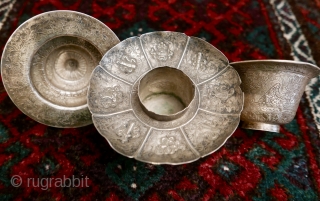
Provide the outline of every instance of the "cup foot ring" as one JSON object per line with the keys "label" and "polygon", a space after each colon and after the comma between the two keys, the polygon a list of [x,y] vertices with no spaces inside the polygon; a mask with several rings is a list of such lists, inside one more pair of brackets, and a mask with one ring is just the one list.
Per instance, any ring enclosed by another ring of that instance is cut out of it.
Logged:
{"label": "cup foot ring", "polygon": [[243,122],[241,127],[247,129],[259,130],[264,131],[275,132],[279,132],[280,130],[280,126],[276,124],[271,124],[259,122]]}

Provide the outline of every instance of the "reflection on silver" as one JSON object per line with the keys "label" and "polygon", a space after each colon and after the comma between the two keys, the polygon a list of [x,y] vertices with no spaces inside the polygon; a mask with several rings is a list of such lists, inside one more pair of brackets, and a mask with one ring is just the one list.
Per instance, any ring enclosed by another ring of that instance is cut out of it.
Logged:
{"label": "reflection on silver", "polygon": [[279,132],[280,127],[279,125],[288,123],[293,120],[295,115],[301,98],[307,84],[311,78],[315,77],[320,73],[320,69],[316,66],[308,63],[283,60],[258,60],[254,61],[248,61],[236,62],[229,64],[232,66],[238,71],[242,81],[241,88],[245,95],[245,99],[243,112],[241,114],[241,120],[244,121],[242,127],[244,128],[274,132]]}
{"label": "reflection on silver", "polygon": [[101,59],[103,54],[119,42],[115,34],[106,26],[101,22],[94,18],[84,14],[72,11],[52,11],[35,16],[24,23],[12,34],[5,47],[1,62],[1,72],[4,85],[11,99],[22,112],[39,122],[54,127],[78,127],[87,125],[92,123],[91,116],[87,106],[87,92],[90,76],[93,70]]}
{"label": "reflection on silver", "polygon": [[189,37],[184,34],[175,32],[153,32],[137,37],[128,38],[109,50],[103,57],[99,66],[95,68],[91,77],[88,95],[88,105],[92,115],[94,124],[101,135],[105,137],[113,148],[118,152],[128,157],[132,157],[138,160],[154,164],[181,164],[194,161],[215,151],[223,145],[237,127],[240,120],[240,113],[243,107],[243,94],[240,88],[240,79],[236,71],[230,66],[226,57],[218,50],[210,44],[198,38]]}

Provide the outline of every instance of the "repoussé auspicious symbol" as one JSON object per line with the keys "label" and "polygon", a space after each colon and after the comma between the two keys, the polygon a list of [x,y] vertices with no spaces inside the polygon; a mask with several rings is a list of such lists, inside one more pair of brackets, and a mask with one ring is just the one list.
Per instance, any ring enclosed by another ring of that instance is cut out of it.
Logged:
{"label": "repouss\u00e9 auspicious symbol", "polygon": [[112,87],[108,87],[106,88],[101,92],[100,93],[102,106],[105,108],[113,107],[113,108],[117,106],[117,105],[123,101],[123,94],[121,91],[121,87],[117,85],[117,86]]}
{"label": "repouss\u00e9 auspicious symbol", "polygon": [[132,137],[132,139],[140,137],[140,127],[133,121],[131,120],[127,122],[127,124],[122,125],[119,129],[118,133],[117,134],[120,138],[121,142],[123,143],[128,142]]}
{"label": "repouss\u00e9 auspicious symbol", "polygon": [[151,48],[151,50],[150,54],[155,58],[161,61],[165,61],[169,59],[173,56],[172,45],[174,45],[170,42],[166,42],[162,41],[160,43],[155,45],[155,46]]}
{"label": "repouss\u00e9 auspicious symbol", "polygon": [[162,155],[173,154],[177,151],[179,150],[183,151],[185,148],[186,147],[173,136],[166,136],[162,138],[161,138],[156,147],[155,146],[156,154]]}
{"label": "repouss\u00e9 auspicious symbol", "polygon": [[119,67],[122,72],[128,74],[134,72],[137,67],[138,63],[137,58],[138,60],[141,56],[141,52],[137,45],[138,44],[131,44],[124,48],[124,53],[116,63],[119,64]]}

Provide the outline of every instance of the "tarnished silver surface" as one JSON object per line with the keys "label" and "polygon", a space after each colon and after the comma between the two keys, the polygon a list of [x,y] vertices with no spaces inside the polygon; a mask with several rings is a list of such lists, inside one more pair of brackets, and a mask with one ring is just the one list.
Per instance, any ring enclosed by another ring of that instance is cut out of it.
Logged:
{"label": "tarnished silver surface", "polygon": [[54,127],[78,127],[87,125],[92,123],[91,115],[87,107],[87,92],[89,83],[89,79],[93,70],[101,59],[103,54],[120,41],[117,37],[106,25],[94,18],[82,13],[71,11],[52,11],[35,16],[24,23],[12,34],[7,43],[2,56],[1,65],[1,72],[4,85],[11,99],[22,112],[39,122]]}
{"label": "tarnished silver surface", "polygon": [[[138,160],[155,164],[181,164],[194,161],[213,152],[223,145],[237,127],[240,120],[240,113],[243,107],[243,94],[240,88],[240,79],[236,71],[230,66],[226,57],[218,50],[207,42],[195,37],[189,37],[184,34],[175,32],[153,32],[137,37],[128,38],[109,50],[103,57],[100,63],[93,72],[90,82],[88,94],[88,106],[92,114],[94,125],[116,151],[128,157],[132,157]],[[178,80],[173,77],[180,77]],[[151,112],[157,115],[150,115]]]}
{"label": "tarnished silver surface", "polygon": [[279,132],[279,125],[289,123],[294,118],[301,98],[306,86],[310,79],[317,76],[320,72],[318,67],[309,63],[283,60],[255,60],[249,61],[236,62],[229,64],[237,70],[242,81],[241,88],[245,95],[244,109],[241,114],[241,120],[245,122],[241,126],[244,128],[274,132]]}

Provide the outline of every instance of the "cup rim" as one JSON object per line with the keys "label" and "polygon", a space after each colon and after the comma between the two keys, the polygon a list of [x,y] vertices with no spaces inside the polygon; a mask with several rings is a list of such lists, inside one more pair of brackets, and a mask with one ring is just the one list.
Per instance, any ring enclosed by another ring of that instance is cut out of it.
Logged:
{"label": "cup rim", "polygon": [[274,63],[272,62],[279,63],[284,63],[297,64],[310,65],[308,66],[313,67],[319,70],[320,70],[320,66],[319,68],[317,65],[307,62],[299,61],[290,60],[274,59],[264,59],[262,60],[246,60],[242,61],[230,62],[230,65],[235,64],[250,63],[267,62]]}
{"label": "cup rim", "polygon": [[233,62],[230,63],[231,66],[235,67],[235,65],[247,64],[254,63],[275,63],[290,64],[294,64],[303,65],[314,70],[313,76],[314,77],[318,76],[320,72],[320,67],[319,67],[316,65],[308,62],[298,61],[291,60],[273,59],[264,59],[262,60],[248,60]]}

